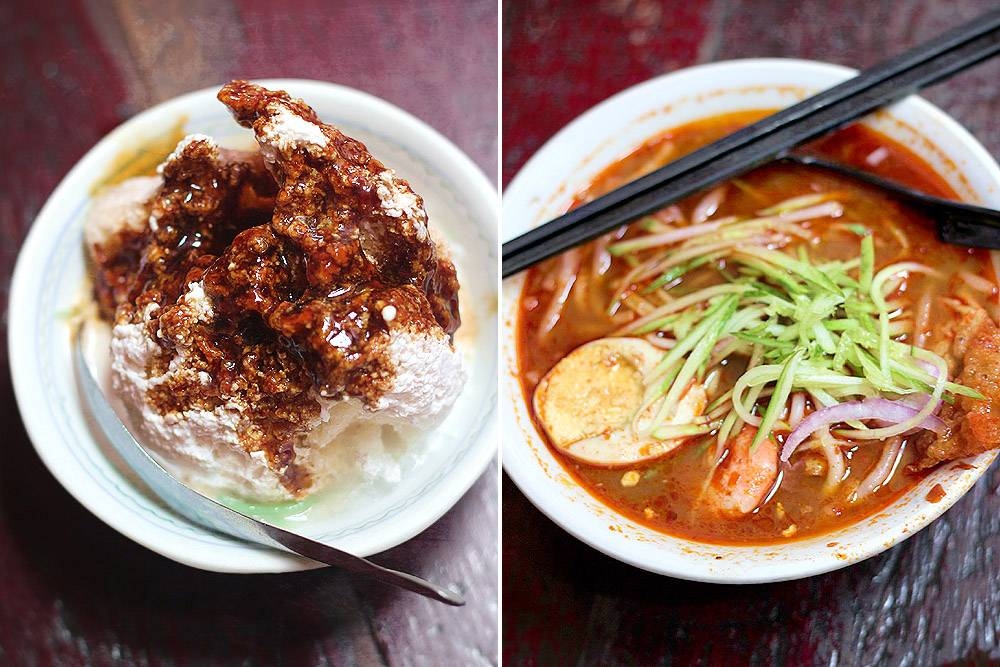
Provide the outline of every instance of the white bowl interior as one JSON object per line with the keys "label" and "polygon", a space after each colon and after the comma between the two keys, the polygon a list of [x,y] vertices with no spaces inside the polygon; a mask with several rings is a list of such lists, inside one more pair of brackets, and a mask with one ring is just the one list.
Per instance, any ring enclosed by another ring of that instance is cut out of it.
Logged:
{"label": "white bowl interior", "polygon": [[[785,580],[826,572],[875,555],[915,533],[947,509],[970,488],[997,456],[994,451],[966,461],[970,467],[944,465],[882,512],[852,526],[812,538],[765,546],[721,546],[704,544],[656,532],[615,513],[577,485],[551,453],[533,427],[517,377],[515,338],[518,300],[524,279],[518,275],[503,282],[503,363],[501,407],[504,469],[533,503],[568,532],[612,557],[651,571],[692,580],[733,583],[750,583]],[[732,111],[781,108],[850,77],[852,69],[802,60],[758,59],[703,65],[653,79],[618,94],[579,117],[542,147],[513,180],[503,196],[504,234],[509,239],[565,210],[574,194],[586,188],[597,173],[658,132],[702,118]],[[964,128],[921,98],[909,98],[865,120],[867,124],[907,146],[931,164],[965,200],[999,206],[1000,167]],[[934,504],[925,498],[937,483],[945,489],[945,496]]]}
{"label": "white bowl interior", "polygon": [[[316,565],[295,556],[211,534],[165,508],[125,470],[113,462],[99,436],[88,427],[73,381],[66,314],[84,295],[86,279],[81,226],[92,186],[113,169],[123,148],[146,144],[182,121],[185,133],[202,132],[233,146],[252,146],[252,134],[236,125],[211,88],[182,96],[142,113],[111,133],[84,157],[58,187],[38,217],[21,252],[13,284],[10,309],[10,355],[19,407],[40,457],[63,485],[98,517],[136,541],[175,560],[206,569],[243,572],[295,570]],[[418,454],[402,458],[403,478],[398,484],[365,484],[318,504],[293,524],[294,529],[362,556],[388,549],[419,533],[451,507],[482,473],[495,451],[497,317],[496,270],[497,191],[467,157],[435,131],[399,109],[370,95],[332,84],[294,80],[273,80],[261,82],[307,100],[323,118],[365,142],[374,154],[411,182],[415,191],[423,195],[431,223],[451,244],[460,272],[463,326],[456,339],[464,354],[469,380],[448,419],[421,443]],[[100,365],[102,354],[90,357]]]}

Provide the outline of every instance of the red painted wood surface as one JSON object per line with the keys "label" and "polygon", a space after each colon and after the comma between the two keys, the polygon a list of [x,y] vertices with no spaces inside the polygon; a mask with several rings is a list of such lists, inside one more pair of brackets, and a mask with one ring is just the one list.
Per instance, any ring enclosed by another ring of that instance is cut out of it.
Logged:
{"label": "red painted wood surface", "polygon": [[[926,530],[880,556],[840,571],[795,582],[741,587],[697,584],[649,574],[613,561],[571,537],[539,513],[506,477],[503,483],[503,657],[506,664],[907,664],[1000,664],[1000,468],[994,467],[953,509]],[[563,0],[510,1],[503,6],[503,178],[506,183],[541,144],[564,124],[609,95],[652,76],[697,63],[754,56],[802,57],[864,67],[996,6],[994,1],[874,0],[805,0],[801,2],[734,0],[693,0],[661,3],[644,0],[612,0],[587,4]],[[1000,155],[1000,61],[995,60],[928,91],[925,95],[968,127],[994,155]]]}
{"label": "red painted wood surface", "polygon": [[497,661],[496,466],[492,467],[449,514],[414,540],[381,556],[380,561],[462,587],[469,606],[456,610],[327,569],[300,574],[240,576],[205,573],[165,560],[112,531],[75,502],[45,470],[27,439],[15,407],[7,365],[5,332],[9,279],[21,240],[45,199],[69,168],[109,130],[145,107],[182,92],[220,83],[233,77],[303,77],[347,84],[380,96],[417,115],[457,143],[492,179],[496,176],[497,6],[490,1],[444,0],[417,3],[225,2],[31,0],[0,3],[0,128],[0,239],[0,310],[4,315],[0,360],[0,665],[314,664],[319,665],[491,664]]}

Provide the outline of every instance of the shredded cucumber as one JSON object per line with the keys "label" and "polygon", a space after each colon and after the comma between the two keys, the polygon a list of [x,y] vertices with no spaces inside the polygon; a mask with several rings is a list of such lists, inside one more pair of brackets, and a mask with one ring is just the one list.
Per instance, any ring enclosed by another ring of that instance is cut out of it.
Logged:
{"label": "shredded cucumber", "polygon": [[[650,236],[633,238],[613,244],[610,251],[636,268],[633,296],[658,294],[668,301],[623,327],[618,333],[628,335],[669,334],[677,343],[665,353],[649,377],[642,409],[633,424],[643,434],[662,439],[710,434],[721,446],[746,423],[758,425],[752,448],[786,425],[781,416],[794,392],[807,392],[815,407],[828,407],[857,397],[920,395],[929,397],[925,406],[907,421],[875,429],[854,421],[840,435],[867,439],[888,437],[918,426],[942,401],[953,402],[958,395],[981,399],[979,392],[948,380],[946,362],[939,356],[904,342],[913,320],[888,300],[911,274],[940,275],[935,269],[917,262],[898,262],[877,270],[875,241],[872,230],[862,225],[835,223],[859,237],[859,254],[850,260],[815,262],[810,256],[813,236],[797,222],[840,215],[842,209],[829,192],[795,198],[763,209],[755,219],[722,218],[705,222],[687,232],[680,228],[649,224]],[[670,423],[677,405],[692,384],[711,377],[710,401],[702,417],[689,424]],[[732,388],[713,398],[722,370],[728,363],[744,369]],[[705,286],[704,270],[715,269],[727,282]],[[785,249],[785,245],[798,237],[806,241]]]}

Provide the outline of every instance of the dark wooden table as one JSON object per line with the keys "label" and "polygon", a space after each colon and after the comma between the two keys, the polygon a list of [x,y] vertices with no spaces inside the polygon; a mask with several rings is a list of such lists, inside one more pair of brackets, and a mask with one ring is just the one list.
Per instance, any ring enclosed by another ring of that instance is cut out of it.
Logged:
{"label": "dark wooden table", "polygon": [[[744,587],[697,584],[644,573],[606,557],[569,536],[538,512],[507,477],[503,483],[503,659],[508,664],[906,664],[1000,664],[1000,469],[996,466],[946,515],[915,537],[878,557],[840,571],[795,582]],[[503,176],[505,184],[550,135],[589,107],[620,90],[652,76],[697,63],[753,56],[801,57],[864,67],[996,6],[996,1],[805,0],[801,2],[737,0],[690,0],[660,3],[635,0],[614,0],[586,5],[566,0],[506,1],[503,8]],[[993,61],[928,91],[925,95],[969,128],[994,155],[1000,155],[1000,61]]]}
{"label": "dark wooden table", "polygon": [[495,2],[459,0],[413,3],[225,2],[29,0],[0,2],[0,157],[0,310],[4,315],[0,367],[0,665],[166,665],[217,664],[264,665],[495,664],[497,659],[497,471],[495,463],[451,512],[414,540],[381,556],[380,561],[463,586],[469,605],[456,610],[327,569],[300,574],[239,576],[207,573],[178,565],[134,544],[93,517],[57,484],[34,453],[17,414],[7,368],[6,311],[10,275],[20,243],[45,199],[69,168],[109,130],[143,108],[182,92],[224,82],[233,77],[302,77],[347,84],[380,96],[415,114],[459,144],[491,178],[496,178],[497,11]]}

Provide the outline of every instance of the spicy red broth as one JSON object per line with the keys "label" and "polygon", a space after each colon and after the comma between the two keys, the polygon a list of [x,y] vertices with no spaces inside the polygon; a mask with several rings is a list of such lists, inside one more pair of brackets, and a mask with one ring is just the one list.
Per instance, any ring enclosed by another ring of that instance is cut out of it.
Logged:
{"label": "spicy red broth", "polygon": [[[688,438],[664,456],[621,466],[596,465],[574,458],[552,443],[533,408],[534,423],[553,452],[573,478],[599,500],[624,515],[655,530],[703,542],[723,544],[764,544],[825,533],[859,521],[881,510],[922,478],[924,473],[907,469],[918,457],[917,434],[908,433],[891,442],[837,437],[836,444],[794,453],[789,461],[777,465],[777,478],[752,511],[733,516],[712,503],[711,486],[740,484],[736,478],[723,479],[723,467],[735,464],[736,429],[721,443],[718,427]],[[941,244],[928,217],[879,190],[826,171],[794,165],[768,165],[725,184],[711,219],[758,216],[761,210],[792,198],[820,194],[835,199],[844,211],[838,217],[800,222],[814,240],[807,243],[796,237],[780,250],[815,263],[849,261],[858,256],[859,238],[849,231],[860,224],[871,231],[875,253],[875,270],[895,262],[920,262],[932,265],[938,275],[909,274],[889,295],[900,311],[892,315],[896,342],[947,350],[952,334],[938,324],[954,317],[947,305],[952,297],[986,307],[995,294],[988,284],[971,286],[960,278],[968,273],[996,284],[988,252]],[[556,257],[527,272],[519,306],[517,353],[522,387],[529,407],[538,382],[563,358],[584,343],[608,336],[670,299],[736,275],[723,257],[686,271],[663,295],[646,283],[622,287],[622,281],[652,254],[637,253],[631,258],[608,254],[613,244],[651,234],[640,222],[574,251],[574,257]],[[808,150],[939,196],[957,198],[953,190],[925,162],[906,147],[862,125],[854,125],[811,145]],[[709,118],[661,133],[603,171],[573,202],[574,207],[758,119],[763,112],[753,111]],[[704,192],[655,214],[647,224],[661,231],[688,224],[706,212]],[[708,394],[709,408],[737,380],[747,361],[735,353],[711,380],[716,386]],[[803,390],[801,399],[790,399],[788,409],[810,414],[821,406]],[[772,446],[779,448],[787,441],[789,428],[775,427]],[[873,489],[871,476],[881,460],[887,477]],[[671,340],[657,340],[664,332],[646,332],[643,337],[666,346]],[[755,406],[758,418],[765,409],[766,398]]]}

